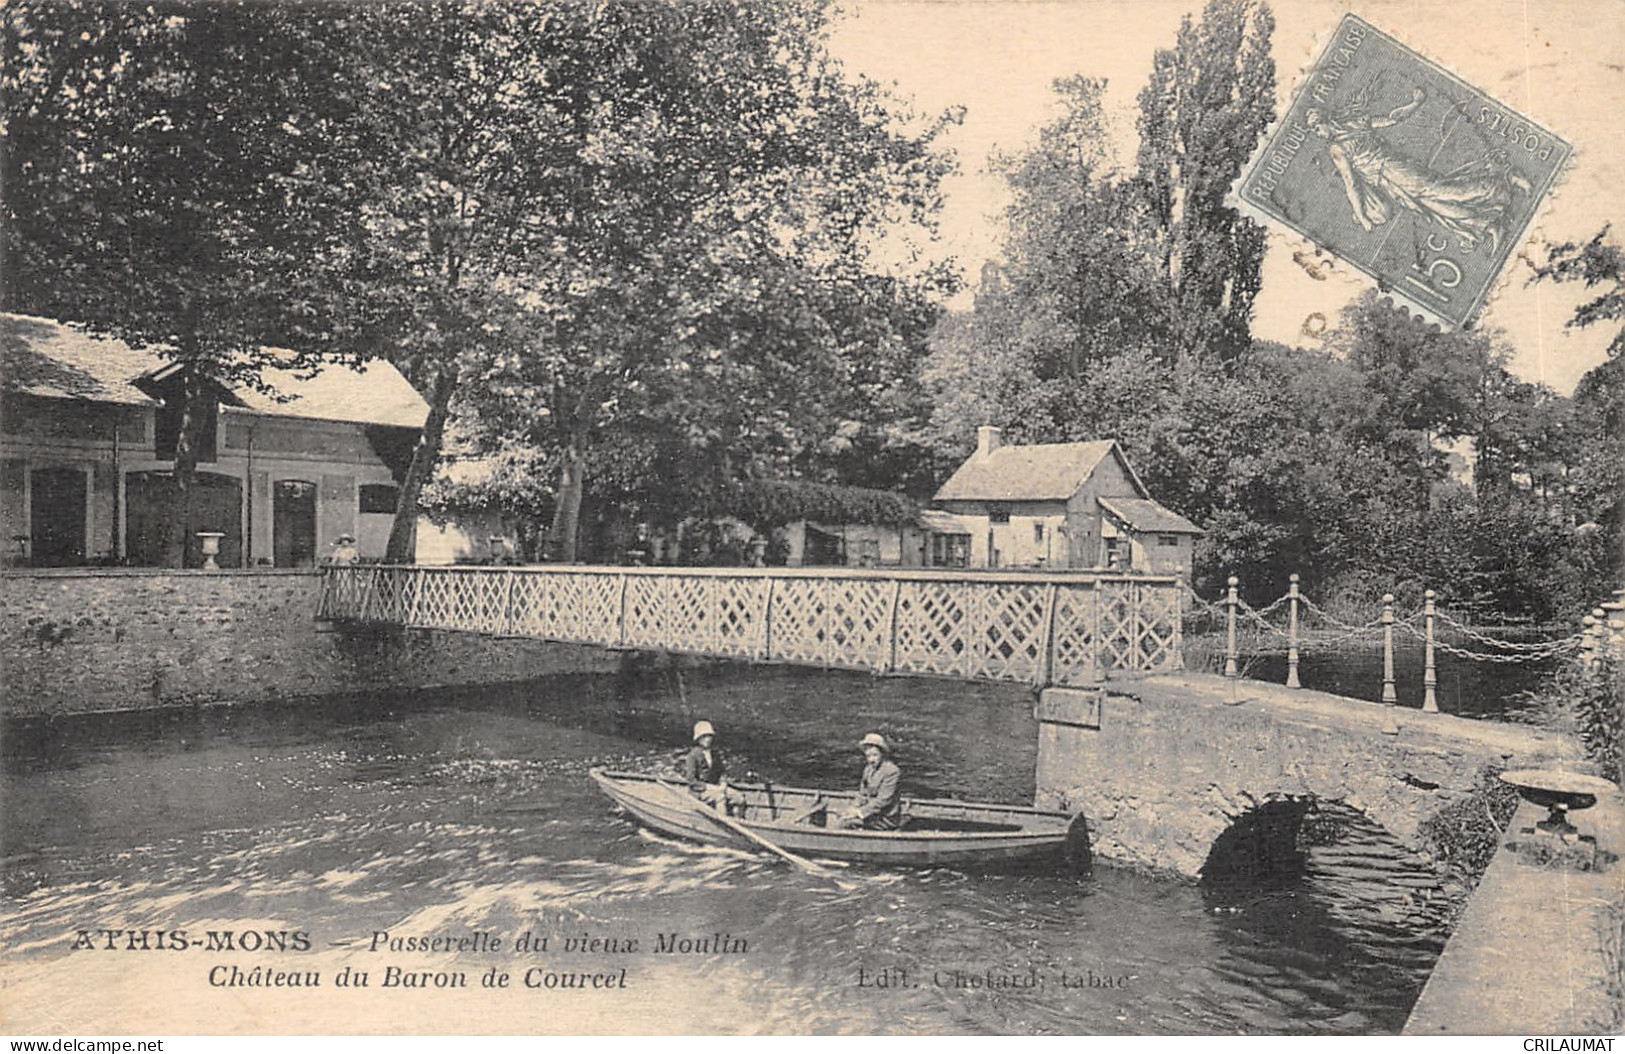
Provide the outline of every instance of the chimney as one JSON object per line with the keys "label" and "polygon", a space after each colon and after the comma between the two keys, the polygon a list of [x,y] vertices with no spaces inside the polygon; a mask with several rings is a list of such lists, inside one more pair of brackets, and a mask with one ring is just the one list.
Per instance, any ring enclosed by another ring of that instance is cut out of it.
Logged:
{"label": "chimney", "polygon": [[986,457],[999,448],[1001,440],[1001,429],[998,427],[985,425],[978,428],[977,455]]}

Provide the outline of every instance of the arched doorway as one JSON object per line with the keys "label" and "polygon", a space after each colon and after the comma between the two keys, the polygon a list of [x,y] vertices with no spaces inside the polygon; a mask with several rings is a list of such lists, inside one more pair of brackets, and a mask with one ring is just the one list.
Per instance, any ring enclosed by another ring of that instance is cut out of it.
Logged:
{"label": "arched doorway", "polygon": [[[181,514],[173,471],[164,470],[130,472],[126,475],[125,506],[126,559],[134,566],[164,566],[169,526]],[[216,562],[220,568],[243,567],[242,524],[242,481],[236,477],[200,471],[195,476],[191,525],[185,531],[184,567],[201,567],[204,559],[197,533],[208,531],[223,535]]]}

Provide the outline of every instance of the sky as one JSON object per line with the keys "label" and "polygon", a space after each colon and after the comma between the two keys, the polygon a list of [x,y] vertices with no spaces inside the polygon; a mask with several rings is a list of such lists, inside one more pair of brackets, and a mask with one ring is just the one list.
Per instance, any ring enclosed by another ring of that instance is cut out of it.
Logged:
{"label": "sky", "polygon": [[[1586,294],[1581,285],[1528,284],[1529,258],[1545,259],[1544,244],[1588,240],[1608,221],[1618,221],[1617,239],[1625,236],[1625,0],[1367,0],[1354,4],[1325,0],[1274,0],[1278,102],[1285,100],[1342,15],[1352,11],[1508,105],[1576,144],[1576,161],[1508,266],[1482,322],[1504,330],[1514,349],[1513,371],[1568,395],[1584,372],[1603,361],[1612,329],[1574,330],[1564,325]],[[1202,0],[847,0],[831,47],[849,68],[877,80],[927,114],[965,106],[965,120],[942,140],[957,153],[962,171],[946,185],[941,238],[972,286],[982,264],[998,252],[1004,191],[987,164],[991,150],[1019,150],[1053,114],[1053,80],[1079,73],[1108,80],[1108,107],[1118,128],[1118,160],[1133,163],[1135,104],[1158,47],[1172,47],[1182,15],[1199,12]],[[1350,268],[1333,267],[1328,280],[1313,279],[1292,257],[1302,246],[1296,235],[1271,227],[1261,293],[1255,305],[1254,335],[1298,346],[1317,346],[1315,314],[1335,324],[1340,309],[1372,283]],[[969,307],[969,288],[952,306]]]}

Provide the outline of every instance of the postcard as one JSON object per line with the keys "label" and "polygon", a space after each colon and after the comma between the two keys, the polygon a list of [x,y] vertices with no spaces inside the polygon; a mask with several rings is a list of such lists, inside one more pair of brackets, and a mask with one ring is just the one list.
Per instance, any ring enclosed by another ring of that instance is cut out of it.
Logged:
{"label": "postcard", "polygon": [[15,1037],[595,1035],[1599,1035],[1619,1028],[1619,750],[1604,700],[1625,644],[1617,425],[1620,186],[1625,185],[1620,8],[1578,0],[1159,0],[536,3],[7,7],[7,175],[0,677],[4,716],[0,1030]]}

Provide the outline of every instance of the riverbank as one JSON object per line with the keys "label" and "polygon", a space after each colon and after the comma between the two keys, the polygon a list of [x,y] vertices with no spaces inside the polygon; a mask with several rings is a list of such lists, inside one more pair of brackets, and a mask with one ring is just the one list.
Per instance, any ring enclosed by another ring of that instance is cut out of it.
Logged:
{"label": "riverbank", "polygon": [[318,571],[269,569],[219,571],[76,568],[6,572],[0,576],[0,703],[5,717],[51,717],[116,711],[316,699],[335,694],[519,682],[549,675],[615,671],[621,657],[597,648],[525,639],[500,639],[445,631],[333,625],[316,621],[322,580]]}
{"label": "riverbank", "polygon": [[[1618,860],[1606,869],[1587,871],[1561,870],[1530,864],[1504,844],[1533,836],[1521,833],[1546,817],[1546,810],[1527,802],[1516,812],[1499,849],[1445,948],[1403,1031],[1409,1035],[1508,1034],[1539,1035],[1614,1034],[1622,1024],[1621,924],[1625,917]],[[1618,855],[1625,844],[1625,805],[1617,794],[1574,816],[1576,825],[1596,839],[1600,854]]]}

